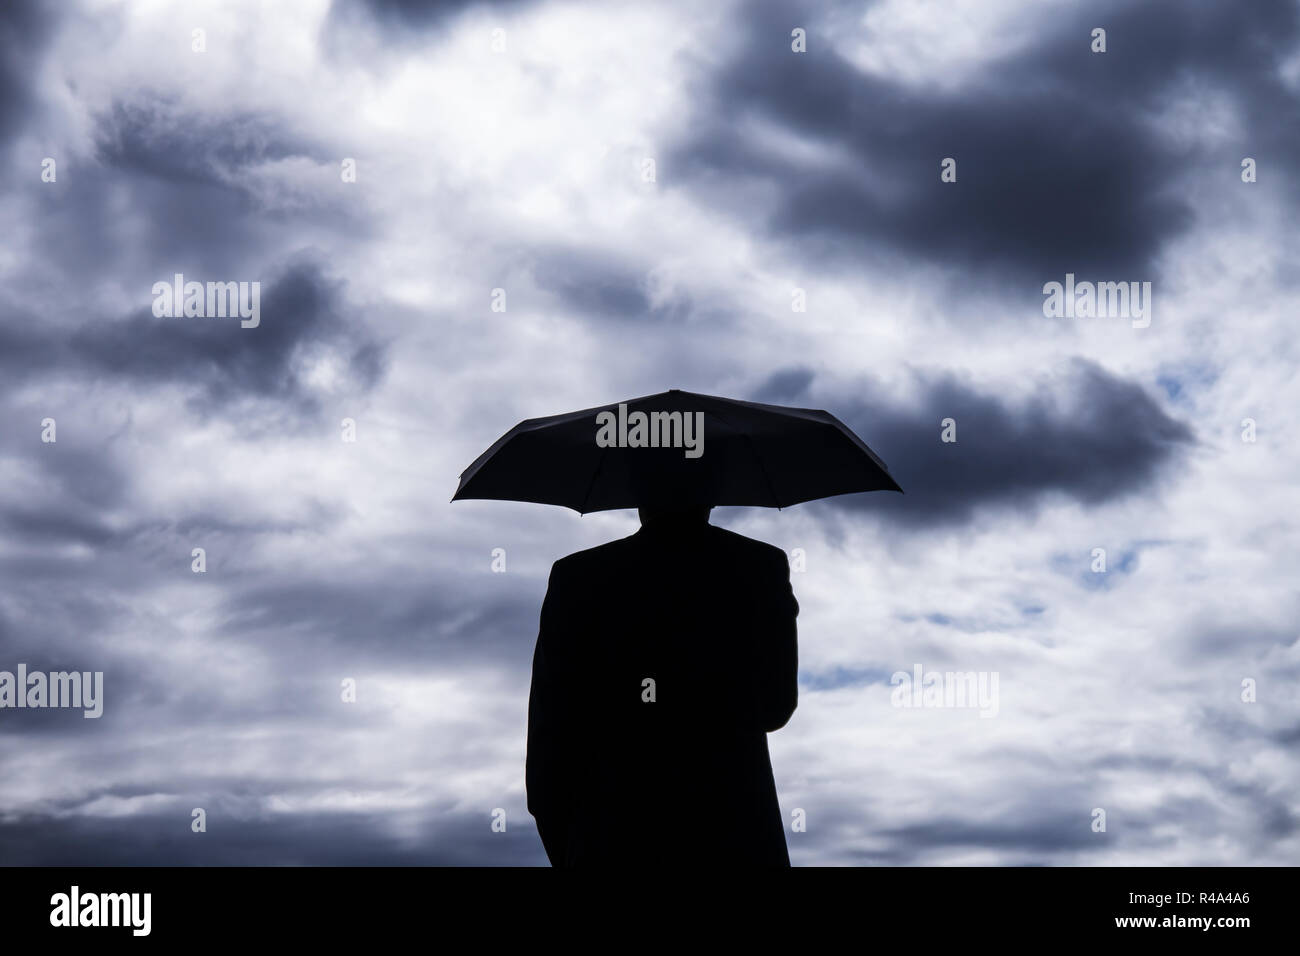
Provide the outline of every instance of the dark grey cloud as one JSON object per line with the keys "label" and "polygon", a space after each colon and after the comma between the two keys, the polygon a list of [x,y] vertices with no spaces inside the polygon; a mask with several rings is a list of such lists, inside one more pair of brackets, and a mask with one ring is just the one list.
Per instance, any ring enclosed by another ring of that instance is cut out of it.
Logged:
{"label": "dark grey cloud", "polygon": [[73,352],[91,371],[111,377],[123,375],[143,381],[202,382],[198,405],[204,412],[245,397],[271,398],[305,413],[318,410],[319,401],[297,363],[313,351],[338,359],[363,392],[375,386],[384,368],[384,348],[363,325],[347,321],[340,282],[329,278],[318,264],[308,260],[295,263],[263,285],[260,325],[244,330],[238,322],[206,319],[154,319],[151,312],[111,323],[85,327],[72,337]]}
{"label": "dark grey cloud", "polygon": [[0,8],[0,142],[7,146],[37,103],[33,82],[41,55],[53,31],[56,11],[54,6],[34,0],[7,0]]}
{"label": "dark grey cloud", "polygon": [[472,9],[493,9],[510,10],[524,6],[532,0],[332,0],[327,27],[334,33],[334,42],[341,43],[348,30],[367,25],[379,28],[389,44],[412,45],[420,42],[427,33],[440,28],[455,18]]}
{"label": "dark grey cloud", "polygon": [[[58,181],[45,184],[32,174],[17,184],[44,226],[33,234],[35,249],[45,260],[80,276],[142,281],[147,289],[152,282],[173,272],[227,278],[245,275],[256,263],[283,260],[294,250],[311,245],[303,237],[319,230],[337,230],[359,243],[373,231],[356,200],[365,190],[343,188],[338,173],[341,157],[318,135],[304,135],[290,119],[236,106],[221,110],[205,110],[168,93],[142,88],[89,115],[93,148],[88,156],[53,151],[58,164]],[[123,220],[130,222],[129,241],[123,242]]]}
{"label": "dark grey cloud", "polygon": [[1105,837],[1091,832],[1087,824],[1087,809],[1069,808],[1054,816],[1037,813],[1030,817],[1018,815],[990,822],[971,821],[956,819],[934,819],[920,825],[912,825],[884,830],[880,835],[920,850],[963,848],[984,848],[1035,854],[1041,863],[1064,851],[1081,851],[1105,849]]}
{"label": "dark grey cloud", "polygon": [[[1274,648],[1293,648],[1300,639],[1292,622],[1300,608],[1300,596],[1290,591],[1285,596],[1287,611],[1280,616],[1263,607],[1256,608],[1244,602],[1230,609],[1223,607],[1208,608],[1197,622],[1197,626],[1182,636],[1177,649],[1178,655],[1190,661],[1225,658],[1239,660],[1244,670],[1232,677],[1234,684],[1244,677],[1259,677],[1254,662],[1258,651]],[[1300,680],[1300,664],[1279,662],[1270,668],[1276,688],[1293,679]]]}
{"label": "dark grey cloud", "polygon": [[[1122,800],[1112,803],[1108,825],[1143,840],[1175,819],[1185,831],[1210,836],[1222,829],[1225,820],[1237,812],[1250,823],[1237,835],[1248,847],[1247,860],[1266,852],[1270,846],[1300,831],[1300,819],[1286,797],[1257,782],[1241,777],[1224,764],[1147,752],[1134,754],[1108,753],[1089,760],[1088,769],[1108,774],[1124,771],[1136,771],[1146,778],[1195,776],[1211,790],[1213,797],[1173,793],[1167,794],[1156,807],[1129,808]],[[1196,730],[1206,738],[1227,739],[1228,746],[1234,750],[1243,747],[1241,738],[1223,733],[1222,724],[1199,718]],[[1285,743],[1274,741],[1261,734],[1265,744],[1281,743],[1274,758],[1283,759]]]}
{"label": "dark grey cloud", "polygon": [[325,162],[337,159],[284,124],[283,118],[263,113],[237,111],[229,115],[216,116],[185,109],[175,96],[144,91],[130,101],[115,101],[106,113],[95,118],[96,160],[117,172],[183,185],[190,190],[203,186],[217,186],[239,194],[239,173],[269,162],[299,157]]}
{"label": "dark grey cloud", "polygon": [[[1093,506],[1151,489],[1165,468],[1176,463],[1195,441],[1191,426],[1170,416],[1142,385],[1118,377],[1092,361],[1077,359],[1061,377],[1044,382],[1023,403],[965,380],[950,372],[914,372],[914,388],[900,397],[867,382],[852,395],[806,394],[814,381],[806,369],[792,369],[777,373],[759,388],[760,396],[828,408],[865,440],[885,461],[904,490],[904,495],[851,495],[805,505],[826,514],[828,510],[866,512],[905,526],[934,526],[966,523],[984,507],[1009,506],[1026,512],[1056,494]],[[957,442],[941,441],[942,421],[955,420]]]}
{"label": "dark grey cloud", "polygon": [[815,379],[815,373],[809,368],[793,367],[775,371],[758,387],[753,400],[764,403],[777,404],[793,404],[804,396]]}
{"label": "dark grey cloud", "polygon": [[324,653],[333,660],[394,664],[422,662],[430,665],[495,664],[518,675],[529,669],[545,582],[516,575],[496,575],[483,571],[444,578],[447,586],[432,590],[421,577],[330,579],[322,574],[296,581],[285,575],[269,585],[247,579],[231,589],[222,610],[221,631],[233,638],[270,636],[307,652]]}
{"label": "dark grey cloud", "polygon": [[521,260],[530,268],[539,287],[560,299],[569,312],[599,321],[626,322],[653,320],[669,321],[682,319],[691,313],[688,301],[676,300],[661,304],[654,303],[649,293],[648,277],[643,268],[597,250],[579,247],[543,247],[522,255]]}
{"label": "dark grey cloud", "polygon": [[[1268,150],[1271,164],[1295,167],[1296,124],[1279,134],[1277,117],[1296,114],[1297,101],[1278,79],[1279,60],[1293,49],[1300,27],[1296,6],[1165,3],[1055,11],[1027,50],[996,58],[976,79],[956,90],[924,89],[865,73],[834,52],[830,36],[810,35],[808,54],[790,52],[790,28],[817,23],[817,11],[757,2],[747,4],[735,59],[702,81],[696,114],[665,165],[702,201],[720,203],[808,259],[837,261],[854,268],[896,257],[958,267],[983,282],[1009,275],[1037,295],[1043,282],[1067,273],[1150,280],[1160,248],[1195,221],[1192,197],[1173,185],[1196,163],[1222,163],[1225,178],[1236,177],[1240,157]],[[1225,155],[1202,155],[1168,140],[1152,123],[1162,96],[1190,75],[1229,93],[1241,107],[1251,137]],[[773,124],[805,142],[846,152],[847,164],[783,158],[745,130],[755,117]],[[1108,28],[1108,53],[1091,54],[1088,34],[1099,23]],[[949,156],[959,163],[956,184],[940,182],[940,161]],[[756,182],[776,190],[770,203],[752,188]]]}
{"label": "dark grey cloud", "polygon": [[[254,275],[241,281],[262,281],[259,326],[243,329],[238,318],[155,318],[147,285],[141,289],[142,308],[118,318],[81,325],[68,332],[33,319],[0,327],[0,364],[9,374],[9,383],[57,372],[74,373],[83,380],[148,388],[177,384],[190,391],[189,406],[197,414],[208,415],[233,404],[262,399],[300,419],[320,413],[326,396],[308,380],[308,362],[327,359],[336,363],[353,393],[369,392],[381,379],[387,364],[388,345],[352,314],[346,301],[344,283],[328,273],[325,265],[305,253],[264,278]],[[190,272],[185,280],[209,281],[211,273]],[[171,274],[159,274],[154,281],[171,281]],[[219,281],[240,281],[223,275]]]}
{"label": "dark grey cloud", "polygon": [[[34,464],[49,478],[41,499],[21,501],[0,508],[0,527],[11,539],[43,544],[77,543],[101,548],[120,537],[121,530],[113,527],[107,519],[107,510],[121,501],[123,475],[114,465],[108,452],[98,449],[84,450],[55,447],[52,451],[36,455]],[[115,493],[111,499],[104,493],[110,490]],[[87,488],[83,484],[99,486]]]}
{"label": "dark grey cloud", "polygon": [[18,866],[466,866],[546,865],[546,858],[531,817],[519,812],[507,817],[507,832],[491,832],[490,806],[481,813],[429,811],[419,817],[406,838],[392,835],[393,814],[295,812],[253,819],[229,818],[209,811],[206,834],[190,832],[190,809],[205,805],[201,797],[171,815],[145,812],[122,817],[26,816],[10,821],[0,819],[0,848],[4,864]]}

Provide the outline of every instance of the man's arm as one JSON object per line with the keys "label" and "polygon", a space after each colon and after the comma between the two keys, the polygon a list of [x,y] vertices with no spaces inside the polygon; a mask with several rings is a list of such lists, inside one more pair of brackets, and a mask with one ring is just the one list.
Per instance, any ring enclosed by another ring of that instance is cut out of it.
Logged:
{"label": "man's arm", "polygon": [[760,589],[761,605],[756,621],[760,632],[757,712],[760,725],[765,732],[777,731],[788,722],[797,706],[798,686],[797,616],[799,607],[791,586],[789,563],[783,551],[772,549],[770,570]]}
{"label": "man's arm", "polygon": [[561,612],[563,585],[557,586],[558,562],[552,569],[541,614],[539,633],[533,661],[528,716],[526,771],[527,806],[536,821],[540,836],[552,866],[564,863],[571,804],[572,766],[567,754],[568,731],[565,713],[569,700],[564,681],[563,643],[566,639]]}

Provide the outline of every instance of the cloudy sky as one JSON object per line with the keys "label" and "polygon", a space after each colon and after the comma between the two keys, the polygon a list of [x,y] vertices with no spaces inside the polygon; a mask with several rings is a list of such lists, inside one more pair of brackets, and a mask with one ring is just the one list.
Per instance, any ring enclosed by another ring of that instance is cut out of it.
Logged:
{"label": "cloudy sky", "polygon": [[[908,493],[849,496],[777,512],[720,508],[714,522],[807,556],[793,582],[800,604],[801,706],[770,742],[783,815],[804,811],[808,830],[787,835],[794,864],[1293,864],[1300,861],[1297,431],[1300,6],[1293,2],[1094,4],[1024,1],[825,3],[310,2],[14,3],[0,19],[0,669],[104,671],[104,717],[66,710],[0,710],[0,863],[539,864],[546,860],[524,802],[527,677],[547,573],[557,557],[634,531],[635,515],[450,499],[461,469],[517,421],[674,388],[831,410],[874,447]],[[190,280],[261,282],[260,321],[156,317],[152,286],[179,273]],[[1043,284],[1077,280],[1152,283],[1151,319],[1045,317]],[[923,671],[998,674],[998,710],[894,707],[891,674]],[[728,808],[688,805],[674,811],[724,827]]]}

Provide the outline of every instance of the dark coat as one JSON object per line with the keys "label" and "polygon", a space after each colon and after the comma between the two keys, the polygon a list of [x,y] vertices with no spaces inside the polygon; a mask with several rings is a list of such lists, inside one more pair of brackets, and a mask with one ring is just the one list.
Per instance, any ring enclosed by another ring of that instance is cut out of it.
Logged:
{"label": "dark coat", "polygon": [[[629,537],[566,557],[554,563],[542,612],[530,693],[526,781],[528,802],[552,865],[790,865],[765,735],[784,726],[797,706],[796,603],[783,550],[704,523],[665,531],[650,524]],[[653,679],[654,701],[648,703],[646,679]]]}

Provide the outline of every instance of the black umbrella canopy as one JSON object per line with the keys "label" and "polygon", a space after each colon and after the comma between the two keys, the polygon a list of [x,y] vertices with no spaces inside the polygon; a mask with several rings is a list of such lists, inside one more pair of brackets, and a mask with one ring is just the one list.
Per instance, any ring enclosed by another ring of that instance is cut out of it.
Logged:
{"label": "black umbrella canopy", "polygon": [[827,411],[762,404],[676,390],[519,423],[465,469],[452,500],[475,499],[511,500],[561,505],[582,513],[651,506],[737,505],[779,508],[824,497],[877,490],[902,491],[883,462],[857,435]]}

